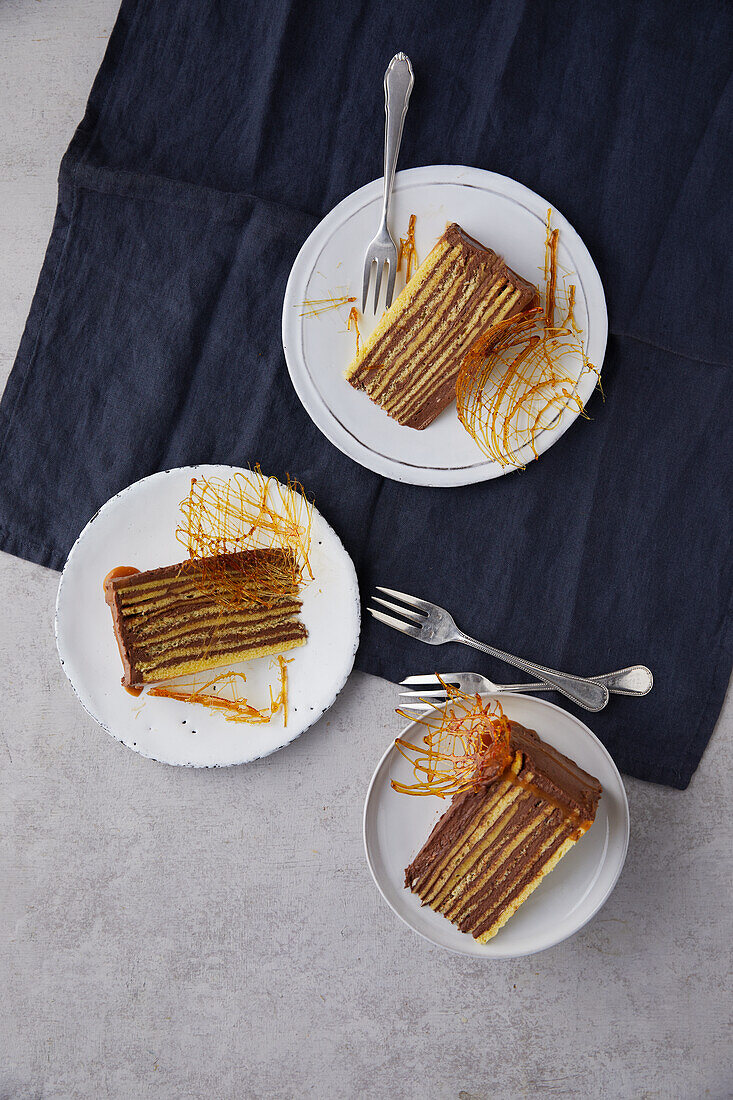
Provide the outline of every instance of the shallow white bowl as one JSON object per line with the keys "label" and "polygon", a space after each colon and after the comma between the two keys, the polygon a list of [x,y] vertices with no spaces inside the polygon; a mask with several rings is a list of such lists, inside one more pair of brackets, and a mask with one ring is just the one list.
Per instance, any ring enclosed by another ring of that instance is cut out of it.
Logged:
{"label": "shallow white bowl", "polygon": [[[425,905],[404,886],[404,871],[426,840],[436,822],[450,803],[433,796],[421,797],[398,794],[390,786],[391,777],[408,783],[414,778],[410,765],[391,743],[376,768],[366,798],[363,823],[366,858],[378,889],[395,913],[415,931],[434,944],[456,952],[485,959],[512,958],[544,950],[571,936],[595,915],[611,893],[624,865],[629,839],[629,810],[623,783],[611,756],[595,735],[579,719],[546,700],[519,694],[498,694],[485,697],[499,700],[508,717],[537,732],[541,738],[574,760],[602,783],[603,791],[594,824],[545,879],[493,939],[482,945]],[[418,743],[425,732],[419,723],[411,723],[400,737]]]}

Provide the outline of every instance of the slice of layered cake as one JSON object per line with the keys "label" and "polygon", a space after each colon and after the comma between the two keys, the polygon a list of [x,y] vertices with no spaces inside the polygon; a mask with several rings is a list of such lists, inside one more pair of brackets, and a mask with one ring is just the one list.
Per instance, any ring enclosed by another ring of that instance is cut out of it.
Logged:
{"label": "slice of layered cake", "polygon": [[455,795],[447,812],[440,818],[427,841],[406,871],[405,884],[424,902],[482,943],[493,937],[593,823],[601,793],[601,784],[566,756],[542,741],[535,732],[511,721],[509,740],[511,763],[491,782]]}
{"label": "slice of layered cake", "polygon": [[472,343],[497,323],[530,307],[538,300],[536,288],[509,269],[500,256],[465,233],[457,223],[452,223],[376,327],[346,371],[346,379],[357,389],[362,390],[400,424],[423,430],[455,399],[455,388],[461,362]]}
{"label": "slice of layered cake", "polygon": [[124,669],[123,685],[133,687],[290,650],[305,643],[308,631],[298,617],[301,604],[292,549],[255,549],[200,558],[144,572],[115,571],[104,581],[105,598],[110,607]]}

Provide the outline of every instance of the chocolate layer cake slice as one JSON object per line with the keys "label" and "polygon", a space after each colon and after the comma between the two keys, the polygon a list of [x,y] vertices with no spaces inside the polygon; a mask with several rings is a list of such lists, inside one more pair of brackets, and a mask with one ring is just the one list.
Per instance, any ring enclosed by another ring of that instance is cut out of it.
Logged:
{"label": "chocolate layer cake slice", "polygon": [[[104,596],[111,607],[115,631],[124,667],[123,684],[132,687],[281,652],[305,644],[308,632],[298,617],[301,606],[294,575],[292,551],[278,548],[250,550],[198,559],[131,575],[107,577]],[[264,580],[266,590],[260,596],[256,587]]]}
{"label": "chocolate layer cake slice", "polygon": [[601,784],[563,754],[540,740],[537,734],[512,721],[510,740],[512,763],[493,783],[457,794],[406,872],[405,885],[431,907],[483,943],[493,937],[593,823],[601,793]]}
{"label": "chocolate layer cake slice", "polygon": [[457,223],[452,223],[375,329],[345,373],[353,387],[362,390],[401,424],[423,430],[455,399],[455,386],[461,362],[471,344],[498,322],[525,310],[537,300],[537,289],[508,268],[500,256],[465,233]]}

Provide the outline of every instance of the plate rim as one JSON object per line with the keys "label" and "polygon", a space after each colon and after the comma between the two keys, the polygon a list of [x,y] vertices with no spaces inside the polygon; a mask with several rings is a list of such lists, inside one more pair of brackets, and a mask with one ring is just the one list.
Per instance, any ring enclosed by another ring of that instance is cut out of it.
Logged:
{"label": "plate rim", "polygon": [[[484,482],[515,472],[515,467],[503,467],[487,457],[471,466],[455,468],[417,466],[376,453],[342,425],[326,403],[305,370],[298,370],[300,353],[292,349],[291,334],[302,330],[294,328],[298,319],[293,314],[296,278],[302,259],[310,249],[347,208],[358,203],[360,198],[370,203],[379,195],[367,196],[368,191],[381,191],[383,181],[380,177],[347,194],[318,222],[301,246],[290,270],[283,300],[281,331],[283,350],[291,382],[304,409],[316,427],[342,454],[380,476],[402,483],[438,488],[448,488]],[[395,189],[413,184],[450,184],[481,189],[490,181],[509,197],[522,197],[551,209],[561,228],[572,235],[575,256],[581,255],[588,266],[598,303],[593,315],[599,327],[602,353],[599,357],[599,379],[608,347],[608,312],[603,283],[594,261],[580,234],[556,206],[525,185],[509,176],[468,165],[438,164],[399,170],[395,178]],[[553,446],[579,417],[580,412],[565,405],[556,426],[546,429],[552,436],[547,445],[539,450],[540,455]],[[594,384],[586,400],[593,394]]]}
{"label": "plate rim", "polygon": [[199,463],[191,465],[174,467],[154,472],[136,480],[108,498],[93,514],[79,533],[68,554],[62,570],[56,594],[54,617],[54,634],[57,653],[62,668],[77,700],[83,709],[107,734],[124,747],[144,758],[170,766],[207,770],[219,768],[238,767],[263,759],[287,747],[310,729],[333,706],[346,685],[352,671],[361,636],[361,601],[358,580],[354,564],[339,535],[314,504],[314,509],[331,532],[350,567],[356,615],[356,632],[347,662],[348,666],[344,679],[329,702],[318,712],[314,711],[309,716],[308,724],[282,743],[257,754],[238,761],[199,763],[192,761],[171,760],[129,744],[115,733],[102,719],[93,712],[81,696],[68,670],[59,633],[59,610],[67,568],[83,536],[102,511],[119,498],[143,483],[172,474],[209,470],[251,473],[247,468],[221,463]]}
{"label": "plate rim", "polygon": [[[548,944],[518,952],[494,954],[489,947],[490,941],[482,947],[490,949],[484,952],[470,951],[438,942],[416,927],[394,906],[383,890],[373,864],[367,834],[367,817],[374,787],[381,769],[394,749],[394,737],[384,751],[375,767],[367,789],[362,815],[362,837],[366,862],[377,890],[392,912],[413,932],[432,946],[451,953],[485,962],[497,962],[534,955],[553,948],[573,937],[600,912],[615,888],[625,865],[630,839],[630,816],[627,792],[621,774],[606,746],[581,719],[556,704],[528,693],[512,692],[480,693],[482,699],[522,698],[559,712],[578,725],[596,744],[608,761],[617,780],[622,797],[624,842],[617,869],[596,906],[572,931]],[[395,736],[402,737],[418,723],[414,721],[409,723]],[[435,707],[423,717],[427,717],[441,710],[446,703],[439,707]]]}

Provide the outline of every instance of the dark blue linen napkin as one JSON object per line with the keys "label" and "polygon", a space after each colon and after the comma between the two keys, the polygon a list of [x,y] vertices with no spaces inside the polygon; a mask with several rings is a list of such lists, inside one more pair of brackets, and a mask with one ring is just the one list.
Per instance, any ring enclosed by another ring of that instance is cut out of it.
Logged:
{"label": "dark blue linen napkin", "polygon": [[[626,773],[685,788],[715,725],[731,670],[730,228],[732,7],[722,2],[558,5],[554,0],[339,4],[323,0],[124,1],[83,120],[61,165],[56,220],[23,339],[0,408],[0,547],[59,570],[76,535],[97,508],[120,488],[153,471],[200,461],[262,465],[268,473],[298,475],[355,559],[364,592],[379,583],[431,598],[453,610],[463,628],[504,648],[566,670],[591,674],[642,661],[654,669],[655,690],[641,701],[617,697],[589,722]],[[289,382],[279,338],[284,285],[298,249],[317,221],[344,196],[381,172],[382,74],[392,54],[407,51],[417,74],[399,164],[464,163],[511,175],[555,203],[583,235],[605,281],[611,333],[603,374],[605,394],[538,463],[493,482],[455,490],[417,488],[384,480],[346,459],[313,428]],[[477,668],[498,681],[517,678],[512,670],[461,647],[429,649],[366,618],[357,667],[394,679],[415,671]]]}

